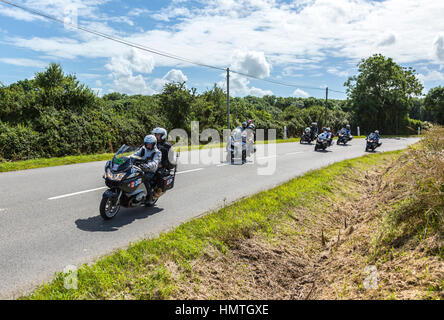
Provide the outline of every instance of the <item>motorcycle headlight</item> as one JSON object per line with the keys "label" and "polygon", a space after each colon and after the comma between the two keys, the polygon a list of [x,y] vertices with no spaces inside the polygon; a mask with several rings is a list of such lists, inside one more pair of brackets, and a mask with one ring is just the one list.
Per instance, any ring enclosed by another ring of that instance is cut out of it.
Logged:
{"label": "motorcycle headlight", "polygon": [[108,169],[107,172],[107,177],[112,180],[119,181],[125,176],[125,173],[115,173],[117,174],[112,173],[110,169]]}

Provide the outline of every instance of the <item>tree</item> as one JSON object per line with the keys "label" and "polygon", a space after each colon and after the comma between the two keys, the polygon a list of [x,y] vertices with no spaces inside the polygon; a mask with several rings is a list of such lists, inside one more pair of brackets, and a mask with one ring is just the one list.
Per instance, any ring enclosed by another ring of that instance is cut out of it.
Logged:
{"label": "tree", "polygon": [[165,84],[163,91],[160,95],[160,104],[162,109],[171,125],[170,129],[179,128],[186,129],[190,129],[189,118],[192,104],[195,97],[195,90],[192,90],[192,92],[185,87],[185,81],[181,83],[169,83]]}
{"label": "tree", "polygon": [[408,122],[408,113],[413,103],[414,97],[421,94],[423,87],[416,76],[416,71],[411,68],[402,67],[395,63],[391,58],[387,58],[378,53],[366,59],[363,59],[358,65],[359,74],[349,78],[344,85],[348,87],[347,92],[349,105],[355,114],[358,124],[364,131],[368,131],[378,129],[388,133],[401,133],[405,128]]}
{"label": "tree", "polygon": [[439,124],[444,125],[444,87],[438,86],[439,87],[432,88],[428,93],[426,97],[424,102],[426,109],[432,113],[435,121]]}

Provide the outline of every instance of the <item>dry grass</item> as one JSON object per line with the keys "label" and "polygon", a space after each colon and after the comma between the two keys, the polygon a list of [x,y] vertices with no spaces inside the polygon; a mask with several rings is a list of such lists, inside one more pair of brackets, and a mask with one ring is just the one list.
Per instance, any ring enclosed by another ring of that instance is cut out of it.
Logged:
{"label": "dry grass", "polygon": [[[232,244],[226,254],[212,247],[208,247],[203,255],[192,261],[190,269],[184,274],[175,266],[169,270],[176,276],[177,289],[171,298],[189,299],[444,299],[443,282],[444,268],[443,258],[444,152],[444,128],[433,128],[422,142],[401,155],[369,168],[355,168],[352,174],[342,175],[333,185],[333,195],[320,197],[311,207],[295,208],[289,218],[273,229],[273,236],[258,233],[247,239],[240,239]],[[370,274],[375,276],[373,284]]]}

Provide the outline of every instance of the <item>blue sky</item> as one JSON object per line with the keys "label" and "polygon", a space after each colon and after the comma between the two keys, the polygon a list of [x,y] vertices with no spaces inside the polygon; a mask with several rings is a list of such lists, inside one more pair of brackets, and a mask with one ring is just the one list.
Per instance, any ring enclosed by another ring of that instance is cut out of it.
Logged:
{"label": "blue sky", "polygon": [[[132,0],[128,1],[94,0],[51,0],[47,1],[25,0],[10,0],[15,3],[44,12],[54,17],[161,51],[220,68],[227,68],[265,79],[295,84],[295,87],[277,85],[232,74],[230,84],[230,92],[234,96],[273,94],[279,96],[324,97],[326,85],[331,89],[345,92],[344,82],[357,72],[357,62],[377,52],[390,57],[403,66],[415,68],[425,87],[424,94],[432,87],[444,85],[444,2],[440,0],[392,0],[380,1],[358,0],[304,0],[290,1],[268,0]],[[131,94],[151,94],[161,91],[163,84],[169,81],[186,81],[188,87],[196,87],[200,93],[216,84],[225,87],[225,75],[223,71],[206,68],[148,53],[35,16],[0,2],[0,81],[5,84],[32,77],[51,62],[60,63],[66,73],[75,73],[80,81],[86,84],[100,95],[115,91]],[[344,93],[329,92],[329,98],[346,98]]]}

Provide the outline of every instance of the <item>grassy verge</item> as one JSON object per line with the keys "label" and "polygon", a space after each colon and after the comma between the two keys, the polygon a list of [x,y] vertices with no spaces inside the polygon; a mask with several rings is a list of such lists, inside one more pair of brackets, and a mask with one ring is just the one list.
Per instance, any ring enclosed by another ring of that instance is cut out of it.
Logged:
{"label": "grassy verge", "polygon": [[[397,159],[401,152],[392,152],[383,154],[370,155],[360,158],[337,163],[323,169],[311,172],[273,189],[244,199],[199,219],[195,219],[183,224],[171,231],[160,234],[157,238],[139,241],[130,245],[127,249],[118,250],[90,265],[83,265],[78,271],[78,290],[65,289],[64,284],[65,274],[59,273],[51,283],[45,284],[23,299],[157,299],[180,298],[258,298],[257,293],[261,290],[252,290],[241,276],[234,279],[231,288],[238,288],[239,295],[230,291],[225,295],[218,290],[218,283],[226,287],[222,274],[227,274],[226,270],[213,269],[217,263],[226,259],[227,265],[236,269],[228,273],[233,275],[262,270],[250,260],[237,260],[231,256],[246,242],[253,241],[247,248],[256,248],[260,258],[253,258],[253,262],[274,260],[260,255],[270,251],[265,250],[264,246],[274,252],[277,244],[284,244],[284,255],[290,255],[292,263],[306,256],[305,261],[310,261],[324,250],[325,243],[336,238],[336,226],[344,222],[336,213],[329,213],[333,204],[342,199],[358,199],[360,193],[336,183],[345,177],[352,177],[354,172],[362,173],[371,168]],[[272,292],[281,292],[275,286],[271,286]],[[304,266],[306,273],[311,275],[309,266]],[[198,267],[203,265],[208,266],[205,272]],[[286,296],[264,296],[280,299]],[[266,272],[272,274],[276,265]],[[260,283],[263,279],[259,277],[254,283]],[[212,270],[217,274],[205,274]],[[287,269],[282,274],[291,274]],[[271,280],[265,276],[269,286]],[[278,261],[284,261],[280,255]],[[293,282],[297,283],[292,275]],[[233,263],[232,258],[238,263]]]}
{"label": "grassy verge", "polygon": [[48,158],[41,158],[21,161],[5,162],[0,162],[0,172],[16,171],[21,170],[47,167],[65,165],[81,163],[97,161],[101,161],[108,160],[112,158],[113,154],[109,153],[102,154],[86,155],[71,156]]}

